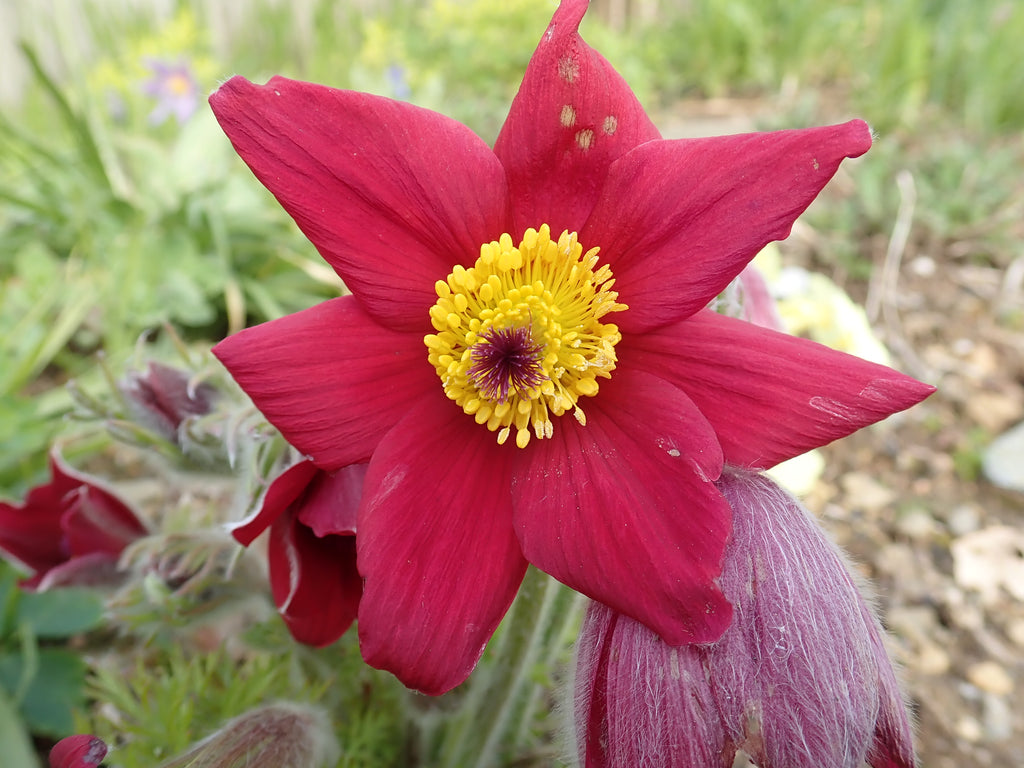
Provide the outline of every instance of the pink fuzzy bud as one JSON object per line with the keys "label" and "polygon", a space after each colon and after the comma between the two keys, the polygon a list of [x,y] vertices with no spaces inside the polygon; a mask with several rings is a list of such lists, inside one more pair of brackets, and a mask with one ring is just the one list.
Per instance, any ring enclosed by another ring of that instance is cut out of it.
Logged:
{"label": "pink fuzzy bud", "polygon": [[163,764],[161,768],[298,768],[320,768],[327,765],[334,765],[339,756],[338,746],[329,723],[324,713],[317,709],[303,705],[288,703],[275,703],[252,710],[230,721],[221,729],[180,756]]}
{"label": "pink fuzzy bud", "polygon": [[724,473],[718,485],[734,511],[734,529],[726,550],[721,586],[734,608],[733,623],[714,644],[671,647],[643,625],[600,604],[591,604],[579,639],[575,713],[579,757],[585,768],[657,766],[687,768],[729,768],[738,749],[745,751],[761,768],[859,768],[865,761],[875,768],[913,768],[911,727],[893,668],[884,650],[880,626],[860,593],[843,557],[799,503],[763,476],[736,471]]}

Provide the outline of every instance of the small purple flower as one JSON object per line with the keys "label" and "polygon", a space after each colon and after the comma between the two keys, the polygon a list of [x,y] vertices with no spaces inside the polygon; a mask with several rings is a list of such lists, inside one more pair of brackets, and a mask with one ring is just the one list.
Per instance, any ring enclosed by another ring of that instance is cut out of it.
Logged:
{"label": "small purple flower", "polygon": [[600,604],[591,604],[579,640],[575,714],[579,761],[586,768],[629,766],[663,766],[667,768],[729,768],[737,750],[743,750],[762,768],[857,768],[866,762],[875,768],[914,768],[911,726],[893,668],[884,650],[880,626],[860,594],[842,556],[806,510],[764,476],[737,470],[724,473],[717,484],[734,511],[734,532],[726,548],[721,587],[735,609],[732,624],[715,644],[671,647],[643,625]]}
{"label": "small purple flower", "polygon": [[160,125],[173,115],[179,124],[183,124],[189,120],[198,107],[201,95],[198,83],[189,65],[183,60],[171,63],[157,59],[147,59],[146,64],[154,75],[143,84],[143,92],[157,101],[156,106],[147,118],[152,125]]}
{"label": "small purple flower", "polygon": [[409,99],[411,95],[411,90],[406,77],[406,70],[401,65],[393,64],[387,68],[386,73],[387,79],[391,87],[394,97],[399,100],[405,101]]}

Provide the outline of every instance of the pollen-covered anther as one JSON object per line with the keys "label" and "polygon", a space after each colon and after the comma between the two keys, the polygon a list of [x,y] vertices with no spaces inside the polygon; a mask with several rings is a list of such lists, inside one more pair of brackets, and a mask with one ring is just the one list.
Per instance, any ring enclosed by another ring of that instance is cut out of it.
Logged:
{"label": "pollen-covered anther", "polygon": [[528,229],[517,247],[509,234],[481,246],[479,257],[471,268],[456,265],[446,279],[435,282],[436,301],[429,313],[435,332],[424,337],[430,363],[434,366],[447,396],[480,424],[496,433],[500,445],[514,435],[516,445],[524,449],[532,439],[550,438],[554,432],[553,418],[571,411],[580,425],[587,423],[577,400],[598,394],[598,378],[609,378],[616,365],[615,346],[621,337],[616,325],[600,321],[606,314],[627,309],[617,299],[610,267],[598,264],[598,248],[584,252],[575,233],[564,232],[554,241],[546,224],[537,229]]}

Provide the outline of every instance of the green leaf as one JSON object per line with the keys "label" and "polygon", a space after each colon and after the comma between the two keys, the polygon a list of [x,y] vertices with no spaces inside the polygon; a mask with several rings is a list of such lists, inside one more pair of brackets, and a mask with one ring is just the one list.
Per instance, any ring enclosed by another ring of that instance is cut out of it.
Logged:
{"label": "green leaf", "polygon": [[14,569],[4,561],[0,560],[0,642],[2,642],[5,636],[14,630],[14,615],[20,591],[16,586],[17,576]]}
{"label": "green leaf", "polygon": [[100,152],[86,120],[75,111],[56,83],[46,71],[34,49],[23,41],[19,46],[38,82],[52,99],[66,125],[76,140],[80,157],[98,179],[102,180],[107,189],[111,188]]}
{"label": "green leaf", "polygon": [[[20,714],[32,732],[60,738],[74,731],[74,710],[85,706],[84,685],[86,670],[85,662],[75,653],[61,648],[45,648],[38,651],[38,670],[26,688],[19,704]],[[22,658],[20,654],[7,653],[0,656],[0,686],[9,690],[18,685],[21,671]]]}
{"label": "green leaf", "polygon": [[4,768],[39,768],[39,762],[35,754],[24,723],[4,690],[0,687],[0,745],[2,745],[3,761]]}
{"label": "green leaf", "polygon": [[17,610],[17,621],[31,623],[35,636],[42,638],[61,638],[92,629],[99,625],[103,617],[103,603],[98,595],[88,590],[72,588],[64,588],[54,591],[27,593],[23,595]]}

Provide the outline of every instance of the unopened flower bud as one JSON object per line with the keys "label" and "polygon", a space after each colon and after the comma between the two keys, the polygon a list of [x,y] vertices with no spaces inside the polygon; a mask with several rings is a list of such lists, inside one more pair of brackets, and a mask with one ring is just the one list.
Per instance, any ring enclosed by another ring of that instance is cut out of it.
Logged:
{"label": "unopened flower bud", "polygon": [[195,382],[190,372],[151,361],[145,373],[137,372],[130,373],[121,384],[120,388],[136,418],[168,440],[175,443],[179,443],[179,430],[186,418],[205,415],[211,411],[217,393],[213,386],[204,382]]}
{"label": "unopened flower bud", "polygon": [[320,710],[293,703],[277,703],[255,709],[232,720],[217,732],[193,747],[186,753],[164,764],[161,768],[317,768],[335,763],[339,756],[339,749],[328,720]]}
{"label": "unopened flower bud", "polygon": [[106,744],[100,739],[91,735],[79,734],[62,739],[52,749],[49,755],[49,762],[50,768],[93,768],[100,765],[108,750]]}
{"label": "unopened flower bud", "polygon": [[743,750],[762,768],[858,768],[866,762],[875,768],[912,768],[914,761],[910,724],[893,668],[884,650],[880,627],[861,595],[840,554],[807,511],[765,477],[741,471],[724,473],[718,485],[734,511],[733,533],[726,550],[721,586],[734,608],[733,623],[714,644],[671,647],[645,626],[598,603],[591,604],[579,639],[575,713],[580,761],[586,768],[652,766],[671,768],[728,768],[737,750]]}

